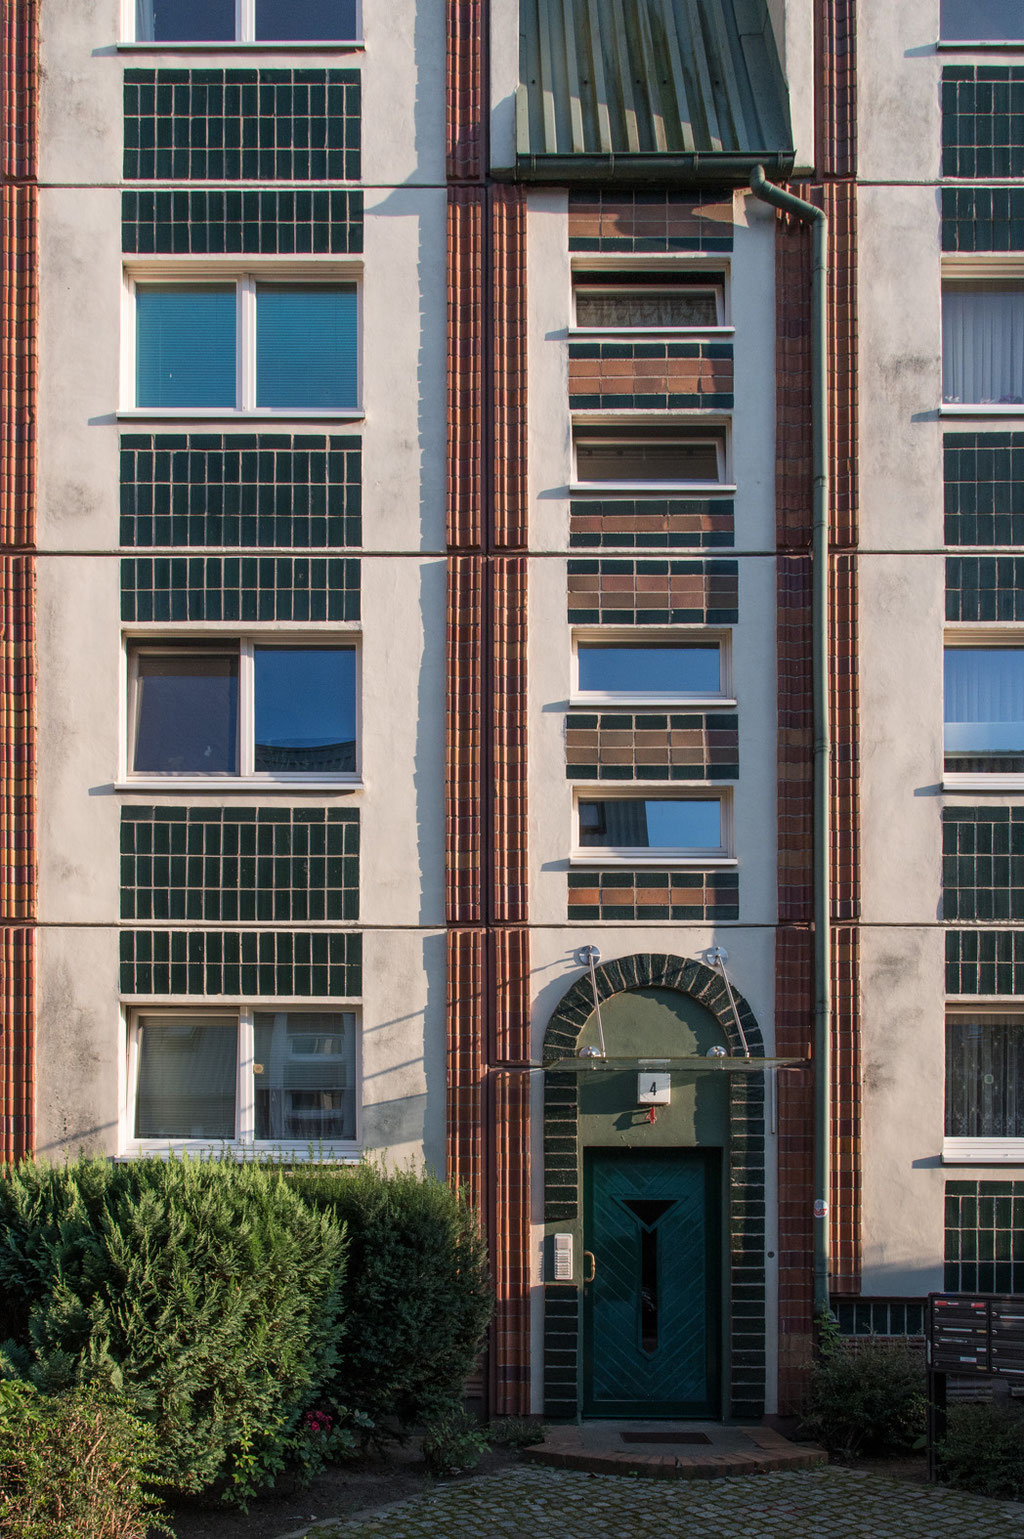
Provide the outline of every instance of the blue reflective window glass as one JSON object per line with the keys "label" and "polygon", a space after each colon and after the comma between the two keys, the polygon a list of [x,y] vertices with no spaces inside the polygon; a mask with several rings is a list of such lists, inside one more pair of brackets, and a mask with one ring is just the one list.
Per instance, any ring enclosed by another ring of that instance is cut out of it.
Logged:
{"label": "blue reflective window glass", "polygon": [[1024,3],[1020,0],[941,0],[940,13],[940,37],[946,41],[966,40],[977,41],[1015,40],[1024,38]]}
{"label": "blue reflective window glass", "polygon": [[582,642],[578,644],[579,687],[580,691],[632,695],[644,693],[665,694],[718,694],[720,690],[720,647],[716,644],[698,646],[650,643],[631,643],[611,644]]}
{"label": "blue reflective window glass", "polygon": [[202,407],[236,407],[236,291],[234,285],[204,284],[200,285],[139,285],[136,296],[137,344],[137,406],[145,408]]}
{"label": "blue reflective window glass", "polygon": [[351,647],[258,647],[254,649],[255,735],[254,769],[260,773],[352,773],[356,767],[356,682],[355,649]]}
{"label": "blue reflective window glass", "polygon": [[133,770],[138,773],[199,774],[233,774],[237,772],[238,694],[238,659],[230,655],[142,653],[137,659]]}
{"label": "blue reflective window glass", "polygon": [[257,40],[305,41],[310,40],[346,40],[356,37],[356,0],[256,0],[255,23]]}
{"label": "blue reflective window glass", "polygon": [[139,40],[150,40],[159,42],[178,41],[210,41],[231,40],[235,39],[235,0],[136,0],[136,35]]}
{"label": "blue reflective window glass", "polygon": [[945,702],[945,752],[953,754],[964,753],[991,754],[1024,752],[1024,648],[959,647],[946,649],[944,686]]}
{"label": "blue reflective window glass", "polygon": [[717,799],[620,798],[603,801],[587,800],[579,803],[580,847],[616,849],[719,850],[722,845],[721,802]]}
{"label": "blue reflective window glass", "polygon": [[333,409],[357,406],[357,297],[355,284],[309,285],[258,285],[256,295],[257,314],[256,369],[257,406],[264,408]]}

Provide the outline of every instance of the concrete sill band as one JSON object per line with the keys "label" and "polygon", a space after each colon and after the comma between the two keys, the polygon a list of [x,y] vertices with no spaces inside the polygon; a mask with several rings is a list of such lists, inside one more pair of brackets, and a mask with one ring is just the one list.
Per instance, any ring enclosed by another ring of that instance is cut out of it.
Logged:
{"label": "concrete sill band", "polygon": [[[524,1459],[557,1468],[660,1479],[704,1479],[772,1471],[806,1469],[827,1464],[827,1454],[815,1445],[796,1445],[774,1430],[762,1425],[739,1426],[713,1422],[588,1421],[582,1424],[549,1427],[544,1442],[524,1450]],[[681,1442],[675,1450],[664,1439],[675,1430],[681,1436],[701,1432],[710,1440],[703,1447]],[[623,1431],[636,1438],[646,1427],[658,1441],[623,1443]]]}

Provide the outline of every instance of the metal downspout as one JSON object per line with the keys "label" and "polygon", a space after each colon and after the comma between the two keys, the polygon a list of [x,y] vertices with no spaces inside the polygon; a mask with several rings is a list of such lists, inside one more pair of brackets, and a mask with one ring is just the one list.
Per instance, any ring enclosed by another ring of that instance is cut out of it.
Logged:
{"label": "metal downspout", "polygon": [[830,746],[828,654],[828,570],[829,458],[827,404],[827,342],[826,279],[828,267],[828,226],[824,211],[767,181],[760,165],[751,173],[750,190],[761,200],[813,226],[812,320],[811,328],[813,515],[812,573],[814,769],[814,901],[815,977],[814,1276],[814,1316],[830,1312],[830,1197],[831,1069]]}

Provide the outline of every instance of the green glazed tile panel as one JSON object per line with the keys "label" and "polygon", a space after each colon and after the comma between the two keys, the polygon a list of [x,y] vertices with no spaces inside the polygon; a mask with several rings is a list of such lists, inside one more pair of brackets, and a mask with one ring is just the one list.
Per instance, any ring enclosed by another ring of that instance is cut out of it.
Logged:
{"label": "green glazed tile panel", "polygon": [[358,998],[362,991],[362,936],[325,930],[311,932],[274,930],[217,931],[143,929],[122,931],[120,938],[120,988],[123,995],[220,996],[245,999],[281,997]]}
{"label": "green glazed tile panel", "polygon": [[942,228],[942,247],[945,252],[988,252],[1024,250],[1024,187],[944,187],[941,196]]}
{"label": "green glazed tile panel", "polygon": [[998,179],[1024,177],[1024,65],[955,65],[942,69],[942,175],[946,177]]}
{"label": "green glazed tile panel", "polygon": [[363,249],[363,192],[341,189],[237,190],[177,190],[122,192],[122,250],[127,254],[357,254]]}
{"label": "green glazed tile panel", "polygon": [[120,448],[120,540],[123,547],[357,548],[361,542],[361,441],[358,437],[316,434],[134,434],[122,436]]}
{"label": "green glazed tile panel", "polygon": [[567,778],[579,780],[614,781],[648,780],[672,782],[734,779],[738,776],[738,716],[731,714],[642,712],[608,712],[588,713],[572,711],[566,721]]}
{"label": "green glazed tile panel", "polygon": [[833,1302],[833,1308],[841,1335],[852,1337],[869,1337],[876,1336],[910,1338],[924,1337],[927,1302],[908,1300],[839,1300]]}
{"label": "green glazed tile panel", "polygon": [[953,546],[1024,546],[1024,433],[947,433],[944,438],[945,542]]}
{"label": "green glazed tile panel", "polygon": [[669,193],[656,191],[610,192],[595,190],[569,192],[569,249],[574,252],[617,253],[661,253],[677,251],[731,251],[733,244],[733,208],[731,196],[722,197],[713,193]]}
{"label": "green glazed tile panel", "polygon": [[1024,807],[975,806],[971,807],[948,807],[943,811],[942,917],[951,921],[1024,920]]}
{"label": "green glazed tile panel", "polygon": [[641,870],[611,869],[571,871],[568,876],[568,920],[587,923],[594,920],[700,922],[738,919],[738,873],[733,870]]}
{"label": "green glazed tile panel", "polygon": [[946,993],[954,996],[995,995],[1024,996],[1024,930],[1006,929],[995,930],[969,929],[948,931],[946,935]]}
{"label": "green glazed tile panel", "polygon": [[124,176],[126,180],[295,181],[357,181],[360,175],[360,81],[358,71],[313,69],[127,69],[124,82]]}
{"label": "green glazed tile panel", "polygon": [[574,625],[736,624],[738,619],[738,564],[735,560],[637,559],[595,559],[575,558],[568,561],[568,621]]}
{"label": "green glazed tile panel", "polygon": [[358,559],[314,556],[209,556],[126,557],[121,561],[122,620],[126,622],[225,621],[248,623],[275,621],[357,621],[360,617],[360,564]]}
{"label": "green glazed tile panel", "polygon": [[1012,1294],[1024,1292],[1024,1182],[993,1180],[946,1181],[945,1194],[945,1261],[943,1289],[948,1292]]}
{"label": "green glazed tile panel", "polygon": [[569,342],[569,403],[572,410],[663,410],[710,409],[731,410],[733,406],[733,351],[731,343],[707,342],[619,341]]}
{"label": "green glazed tile panel", "polygon": [[730,499],[697,499],[652,497],[587,499],[572,497],[570,505],[570,549],[622,548],[655,549],[731,547],[734,543],[734,502]]}
{"label": "green glazed tile panel", "polygon": [[160,807],[136,806],[121,811],[121,919],[134,921],[265,922],[355,921],[359,915],[359,813],[351,808]]}
{"label": "green glazed tile panel", "polygon": [[1024,620],[1024,557],[1006,556],[948,557],[946,561],[946,620],[952,622],[1016,622]]}

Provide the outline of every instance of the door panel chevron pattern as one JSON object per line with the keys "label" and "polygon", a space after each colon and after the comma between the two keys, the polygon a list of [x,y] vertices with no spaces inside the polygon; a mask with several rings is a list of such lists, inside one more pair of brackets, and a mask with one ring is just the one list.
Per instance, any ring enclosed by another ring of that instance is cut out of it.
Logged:
{"label": "door panel chevron pattern", "polygon": [[707,1163],[699,1150],[670,1156],[592,1151],[587,1162],[587,1247],[595,1257],[595,1276],[586,1296],[587,1366],[585,1409],[591,1414],[703,1414],[713,1399],[716,1328],[714,1319],[717,1294],[712,1237],[715,1226],[709,1223]]}

